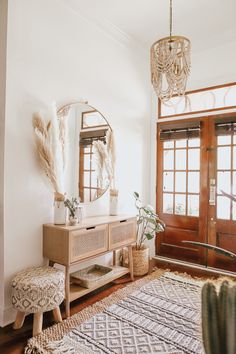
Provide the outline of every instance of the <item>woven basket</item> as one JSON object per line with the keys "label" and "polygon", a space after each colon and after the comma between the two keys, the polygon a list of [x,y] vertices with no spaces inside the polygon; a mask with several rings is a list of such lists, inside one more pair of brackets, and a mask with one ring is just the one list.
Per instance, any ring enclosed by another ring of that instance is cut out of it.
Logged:
{"label": "woven basket", "polygon": [[100,265],[94,264],[96,265],[89,266],[76,272],[71,274],[70,278],[72,282],[86,288],[90,288],[102,282],[108,277],[112,275],[112,268]]}
{"label": "woven basket", "polygon": [[147,274],[149,270],[149,248],[145,245],[144,244],[140,250],[136,250],[136,246],[132,246],[133,264],[134,276],[141,276]]}

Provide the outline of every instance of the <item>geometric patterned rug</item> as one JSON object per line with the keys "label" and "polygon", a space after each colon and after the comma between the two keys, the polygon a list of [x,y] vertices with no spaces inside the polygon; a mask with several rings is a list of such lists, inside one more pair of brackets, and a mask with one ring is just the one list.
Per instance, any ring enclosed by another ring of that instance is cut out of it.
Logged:
{"label": "geometric patterned rug", "polygon": [[121,296],[120,300],[113,303],[76,326],[67,331],[59,340],[54,340],[48,336],[48,340],[42,346],[29,343],[24,353],[77,354],[137,354],[141,353],[170,354],[179,354],[183,353],[198,354],[204,353],[201,337],[201,289],[204,282],[189,277],[177,275],[170,272],[163,273],[138,286],[126,296]]}

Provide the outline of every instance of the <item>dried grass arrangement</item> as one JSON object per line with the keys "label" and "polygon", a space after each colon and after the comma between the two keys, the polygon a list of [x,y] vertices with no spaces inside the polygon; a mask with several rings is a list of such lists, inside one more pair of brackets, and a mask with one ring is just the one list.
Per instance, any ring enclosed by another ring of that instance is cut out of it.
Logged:
{"label": "dried grass arrangement", "polygon": [[104,173],[105,175],[105,170],[107,159],[107,149],[105,144],[101,141],[95,141],[93,142],[95,157],[96,157],[96,161],[98,177],[98,182],[99,188],[103,189],[104,187],[104,182],[105,178]]}
{"label": "dried grass arrangement", "polygon": [[58,118],[56,108],[56,107],[53,103],[52,110],[52,116],[51,120],[47,121],[41,117],[39,113],[33,114],[33,126],[35,134],[36,140],[36,147],[39,159],[41,166],[49,181],[54,191],[55,195],[55,200],[64,200],[65,187],[64,178],[66,163],[66,150],[67,138],[66,140],[67,129],[66,118],[62,123],[62,118]]}
{"label": "dried grass arrangement", "polygon": [[111,190],[115,190],[115,165],[116,161],[115,150],[115,145],[114,138],[112,130],[107,131],[106,140],[106,144],[103,144],[105,143],[99,140],[99,141],[93,141],[94,151],[96,158],[98,174],[98,179],[99,187],[103,189],[104,187],[104,181],[109,180],[109,182]]}

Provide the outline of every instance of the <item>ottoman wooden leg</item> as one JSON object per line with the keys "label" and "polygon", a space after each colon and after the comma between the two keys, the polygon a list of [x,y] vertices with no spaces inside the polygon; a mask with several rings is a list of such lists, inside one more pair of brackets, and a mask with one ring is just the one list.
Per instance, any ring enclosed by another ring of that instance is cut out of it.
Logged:
{"label": "ottoman wooden leg", "polygon": [[55,322],[60,323],[58,322],[62,322],[62,319],[60,309],[58,305],[54,310],[53,308],[53,314]]}
{"label": "ottoman wooden leg", "polygon": [[15,321],[13,325],[13,329],[17,329],[21,328],[24,322],[25,317],[25,313],[23,312],[17,311],[17,313]]}
{"label": "ottoman wooden leg", "polygon": [[42,332],[43,315],[43,313],[41,312],[37,312],[39,313],[34,313],[33,326],[33,336],[35,336]]}

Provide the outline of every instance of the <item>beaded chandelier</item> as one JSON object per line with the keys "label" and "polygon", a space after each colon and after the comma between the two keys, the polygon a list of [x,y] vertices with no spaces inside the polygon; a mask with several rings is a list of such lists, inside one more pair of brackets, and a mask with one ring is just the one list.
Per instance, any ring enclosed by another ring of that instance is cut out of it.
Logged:
{"label": "beaded chandelier", "polygon": [[186,89],[187,79],[190,73],[190,53],[191,45],[188,38],[181,36],[172,36],[172,0],[170,0],[170,36],[160,39],[153,44],[151,48],[151,78],[152,84],[157,95],[163,102],[168,101],[173,95],[184,96]]}

